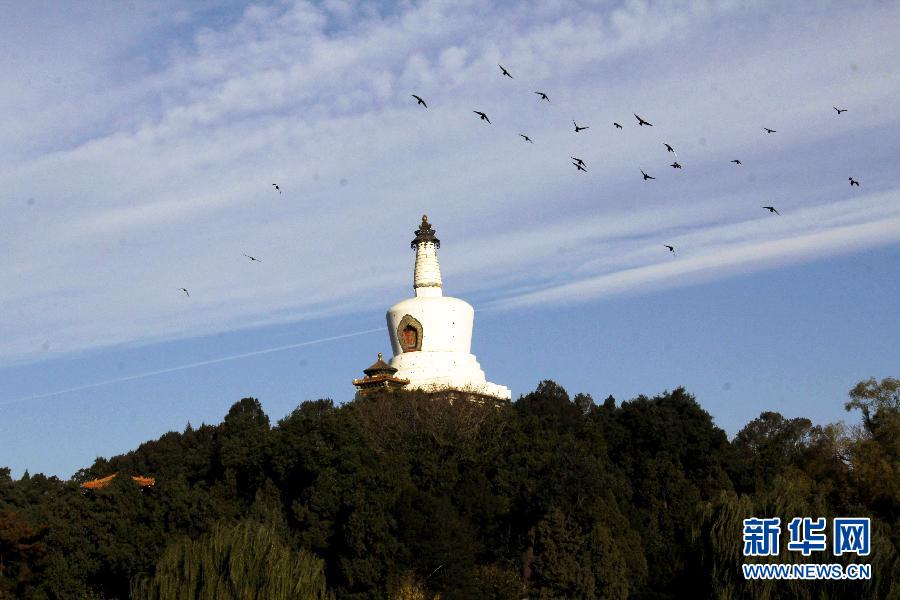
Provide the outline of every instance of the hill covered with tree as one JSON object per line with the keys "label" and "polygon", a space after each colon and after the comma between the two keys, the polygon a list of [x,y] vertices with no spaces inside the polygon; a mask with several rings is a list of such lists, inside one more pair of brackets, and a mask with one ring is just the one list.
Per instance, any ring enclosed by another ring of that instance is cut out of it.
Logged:
{"label": "hill covered with tree", "polygon": [[[585,394],[573,396],[549,380],[503,410],[460,401],[452,405],[414,392],[385,393],[337,406],[330,400],[307,401],[273,426],[255,398],[235,402],[221,423],[166,434],[124,455],[98,460],[68,481],[28,474],[16,481],[0,468],[0,598],[395,598],[399,599],[642,598],[900,598],[900,380],[864,381],[851,390],[847,410],[860,410],[863,423],[853,431],[765,411],[730,440],[685,389],[618,403],[612,397],[598,404]],[[871,517],[872,554],[865,558],[780,552],[777,562],[869,562],[872,566],[871,581],[744,581],[742,570],[742,520],[751,517],[780,517],[784,523],[795,517]],[[84,491],[80,484],[115,473],[154,477],[153,487],[140,487],[129,477],[115,477],[106,487]]]}

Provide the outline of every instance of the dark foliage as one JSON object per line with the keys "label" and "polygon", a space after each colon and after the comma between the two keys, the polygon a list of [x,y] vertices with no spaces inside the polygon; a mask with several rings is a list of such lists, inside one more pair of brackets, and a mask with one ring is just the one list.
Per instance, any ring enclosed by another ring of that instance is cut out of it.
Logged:
{"label": "dark foliage", "polygon": [[[295,597],[464,599],[597,598],[889,597],[900,593],[897,571],[900,433],[896,379],[863,382],[852,390],[848,409],[861,409],[864,426],[853,432],[764,411],[731,441],[684,389],[616,404],[611,397],[598,406],[586,394],[573,397],[550,380],[504,409],[404,392],[377,395],[336,407],[329,399],[305,402],[273,427],[256,399],[246,398],[233,405],[221,424],[170,432],[122,456],[100,459],[67,481],[35,475],[12,481],[8,469],[0,469],[0,598],[85,598],[172,597],[209,594],[252,597],[265,585]],[[740,572],[741,519],[753,516],[823,516],[870,516],[873,520],[872,581],[745,583]],[[120,472],[107,488],[83,492],[80,483]],[[141,489],[128,475],[153,476],[157,485]]]}

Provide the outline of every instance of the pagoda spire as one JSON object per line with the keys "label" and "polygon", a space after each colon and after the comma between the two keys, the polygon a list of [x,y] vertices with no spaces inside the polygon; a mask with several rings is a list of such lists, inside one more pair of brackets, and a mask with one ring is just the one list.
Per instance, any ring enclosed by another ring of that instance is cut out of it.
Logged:
{"label": "pagoda spire", "polygon": [[428,220],[427,215],[423,215],[419,229],[415,231],[416,236],[411,243],[411,247],[416,250],[416,254],[414,274],[414,290],[417,297],[429,296],[431,297],[442,296],[442,279],[436,250],[440,247],[440,240],[435,236],[435,232]]}

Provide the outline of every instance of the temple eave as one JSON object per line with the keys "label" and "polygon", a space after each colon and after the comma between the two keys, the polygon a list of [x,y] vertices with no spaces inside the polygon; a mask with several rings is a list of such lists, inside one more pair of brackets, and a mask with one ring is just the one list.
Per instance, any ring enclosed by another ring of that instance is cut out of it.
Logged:
{"label": "temple eave", "polygon": [[360,379],[354,379],[352,382],[354,386],[361,388],[366,388],[384,385],[389,385],[404,386],[410,383],[410,380],[398,378],[387,375],[377,375],[375,376],[367,377]]}

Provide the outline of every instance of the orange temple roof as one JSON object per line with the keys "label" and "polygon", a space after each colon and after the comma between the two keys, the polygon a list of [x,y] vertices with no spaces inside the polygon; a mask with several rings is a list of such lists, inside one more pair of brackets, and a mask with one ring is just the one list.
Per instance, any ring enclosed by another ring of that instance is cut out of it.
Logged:
{"label": "orange temple roof", "polygon": [[[119,473],[114,473],[108,476],[83,483],[81,487],[85,489],[98,489],[106,487]],[[155,485],[155,478],[139,476],[132,476],[131,478],[141,487],[149,487]]]}

